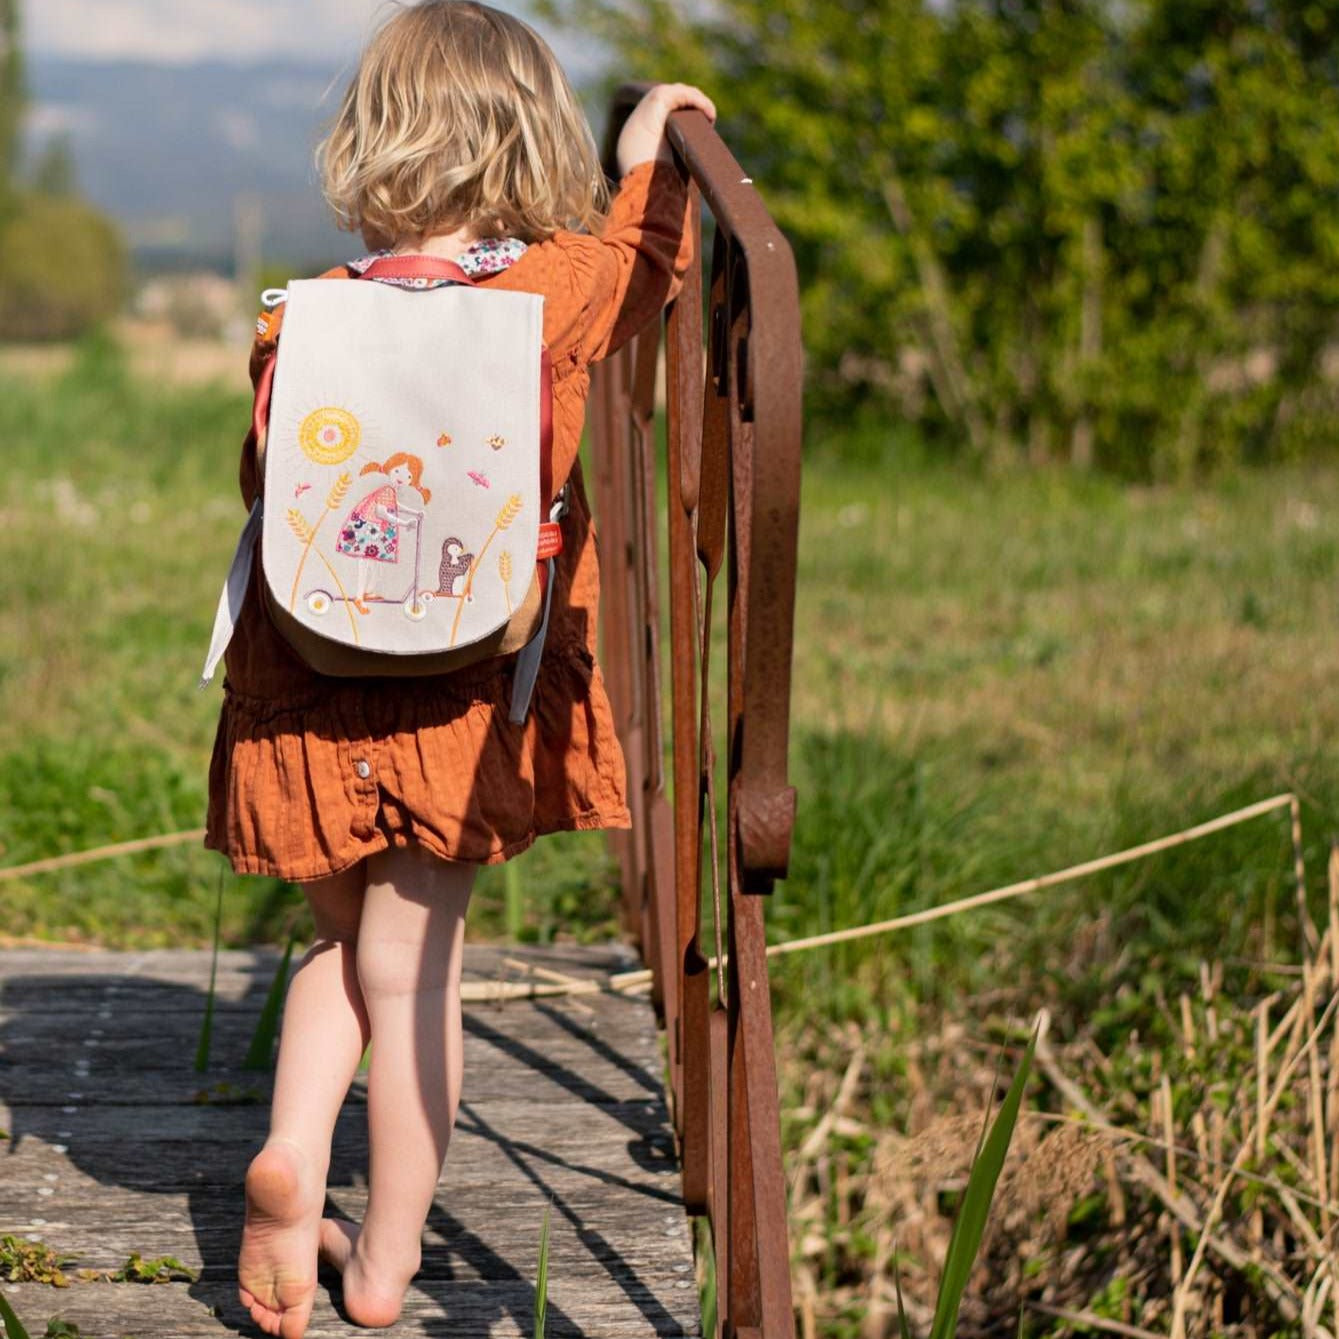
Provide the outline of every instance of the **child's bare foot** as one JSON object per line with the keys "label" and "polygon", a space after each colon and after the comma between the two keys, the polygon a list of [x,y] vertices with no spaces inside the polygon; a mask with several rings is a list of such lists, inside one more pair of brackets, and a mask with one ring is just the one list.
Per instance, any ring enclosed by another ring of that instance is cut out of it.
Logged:
{"label": "child's bare foot", "polygon": [[408,1272],[387,1269],[366,1258],[366,1251],[360,1251],[361,1227],[349,1220],[325,1218],[320,1223],[320,1258],[342,1274],[344,1306],[350,1320],[364,1327],[387,1327],[399,1318],[405,1291],[418,1267],[418,1260],[404,1262],[413,1266]]}
{"label": "child's bare foot", "polygon": [[251,1162],[246,1178],[246,1219],[238,1266],[240,1300],[263,1331],[287,1339],[301,1339],[309,1321],[315,1294],[317,1251],[324,1190],[301,1149],[287,1140],[270,1140]]}

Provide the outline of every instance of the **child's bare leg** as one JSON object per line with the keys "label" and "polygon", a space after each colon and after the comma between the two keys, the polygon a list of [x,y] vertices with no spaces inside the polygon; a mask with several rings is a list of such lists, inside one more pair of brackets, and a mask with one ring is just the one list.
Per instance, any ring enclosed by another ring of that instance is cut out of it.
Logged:
{"label": "child's bare leg", "polygon": [[373,1037],[368,1094],[370,1161],[368,1210],[361,1227],[331,1219],[322,1223],[321,1255],[343,1272],[345,1306],[351,1320],[367,1326],[388,1326],[398,1317],[406,1288],[420,1265],[420,1238],[443,1163],[459,1100],[463,1068],[459,989],[465,919],[475,866],[444,862],[413,848],[386,851],[369,859],[366,897],[358,944],[358,971]]}
{"label": "child's bare leg", "polygon": [[363,901],[364,870],[361,864],[350,871],[303,886],[315,918],[316,938],[294,975],[288,990],[277,1062],[269,1138],[248,1169],[246,1181],[247,1212],[239,1262],[239,1293],[256,1323],[268,1333],[298,1339],[307,1327],[315,1292],[318,1240],[334,1124],[366,1045],[369,1028],[356,970],[357,936]]}

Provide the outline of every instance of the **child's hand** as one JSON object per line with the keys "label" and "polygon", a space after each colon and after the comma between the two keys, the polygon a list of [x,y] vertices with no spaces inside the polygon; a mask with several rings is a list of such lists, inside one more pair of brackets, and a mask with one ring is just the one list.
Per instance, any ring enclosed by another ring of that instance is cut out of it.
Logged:
{"label": "child's hand", "polygon": [[653,159],[672,161],[672,155],[665,137],[665,124],[671,112],[684,108],[697,108],[713,122],[716,116],[715,104],[698,87],[682,84],[662,84],[654,87],[642,98],[628,118],[619,137],[616,153],[619,175],[624,175],[637,165]]}

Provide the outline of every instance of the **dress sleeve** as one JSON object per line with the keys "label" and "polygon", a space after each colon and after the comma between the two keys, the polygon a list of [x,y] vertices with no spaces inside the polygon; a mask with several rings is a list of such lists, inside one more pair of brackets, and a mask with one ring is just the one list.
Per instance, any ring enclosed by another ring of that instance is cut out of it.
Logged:
{"label": "dress sleeve", "polygon": [[569,235],[566,240],[575,280],[586,296],[580,321],[579,357],[585,363],[607,356],[644,328],[677,293],[691,260],[692,232],[687,220],[687,189],[675,166],[653,160],[634,167],[623,179],[604,227],[599,236]]}
{"label": "dress sleeve", "polygon": [[[257,335],[250,354],[249,371],[254,394],[258,390],[261,378],[277,353],[277,338],[279,321],[274,319],[277,313],[261,313],[257,326]],[[254,406],[252,421],[243,442],[239,472],[239,482],[244,503],[249,510],[260,490],[259,465],[257,448],[258,438]]]}

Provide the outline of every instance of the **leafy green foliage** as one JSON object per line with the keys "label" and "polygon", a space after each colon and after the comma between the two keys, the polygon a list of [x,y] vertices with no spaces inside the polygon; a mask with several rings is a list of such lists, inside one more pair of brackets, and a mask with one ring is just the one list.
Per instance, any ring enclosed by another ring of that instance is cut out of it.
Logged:
{"label": "leafy green foliage", "polygon": [[1184,4],[1184,0],[1016,0],[889,0],[874,6],[835,0],[726,0],[708,7],[606,0],[548,0],[544,12],[585,25],[614,47],[621,77],[698,81],[717,96],[723,134],[794,246],[799,265],[812,406],[848,414],[861,405],[918,419],[941,440],[985,456],[1092,461],[1132,475],[1177,476],[1207,463],[1293,454],[1314,443],[1337,409],[1317,364],[1339,307],[1339,89],[1332,58],[1339,15],[1332,6],[1274,0]]}
{"label": "leafy green foliage", "polygon": [[4,1339],[30,1339],[29,1333],[19,1319],[5,1296],[0,1292],[0,1324],[3,1328]]}
{"label": "leafy green foliage", "polygon": [[953,1339],[959,1309],[984,1233],[995,1188],[1006,1157],[1018,1116],[1036,1045],[1037,1034],[1035,1030],[996,1119],[983,1137],[970,1171],[968,1182],[954,1226],[941,1278],[940,1289],[930,1331],[930,1339]]}
{"label": "leafy green foliage", "polygon": [[541,1229],[534,1297],[534,1322],[533,1333],[536,1339],[544,1339],[546,1331],[547,1296],[551,1218],[551,1205],[546,1205]]}
{"label": "leafy green foliage", "polygon": [[269,989],[243,1064],[243,1068],[267,1070],[273,1066],[283,1004],[295,942],[291,936],[287,942]]}
{"label": "leafy green foliage", "polygon": [[43,1242],[8,1234],[0,1238],[0,1276],[11,1282],[35,1282],[62,1288],[68,1286],[68,1280],[62,1268],[72,1257],[59,1255]]}
{"label": "leafy green foliage", "polygon": [[192,1283],[197,1278],[197,1273],[174,1256],[166,1255],[147,1260],[138,1252],[132,1252],[123,1266],[107,1276],[109,1281],[152,1284],[162,1284],[180,1280]]}
{"label": "leafy green foliage", "polygon": [[31,191],[16,196],[12,211],[0,227],[0,335],[7,339],[46,340],[73,337],[115,313],[124,301],[127,278],[124,248],[113,223],[91,206],[71,195]]}
{"label": "leafy green foliage", "polygon": [[21,148],[20,128],[26,101],[25,66],[20,38],[19,0],[0,0],[0,219],[7,212],[11,186]]}

